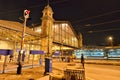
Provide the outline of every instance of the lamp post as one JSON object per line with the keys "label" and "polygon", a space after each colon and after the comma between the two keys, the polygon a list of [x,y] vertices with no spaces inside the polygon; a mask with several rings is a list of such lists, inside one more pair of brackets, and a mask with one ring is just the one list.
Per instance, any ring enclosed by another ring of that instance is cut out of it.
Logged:
{"label": "lamp post", "polygon": [[110,43],[111,46],[113,46],[113,37],[111,36],[109,37],[108,38],[108,39]]}
{"label": "lamp post", "polygon": [[26,28],[26,24],[27,20],[29,17],[29,15],[30,11],[28,10],[24,10],[24,24],[23,28],[22,35],[21,47],[19,52],[18,61],[17,74],[21,74],[22,65],[21,60],[21,56],[24,52],[23,48],[24,46],[24,40]]}

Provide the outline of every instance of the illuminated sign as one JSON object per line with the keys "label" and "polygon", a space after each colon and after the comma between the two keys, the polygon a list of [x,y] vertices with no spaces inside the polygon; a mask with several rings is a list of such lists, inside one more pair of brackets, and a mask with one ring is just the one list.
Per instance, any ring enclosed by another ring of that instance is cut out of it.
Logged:
{"label": "illuminated sign", "polygon": [[13,54],[13,50],[5,49],[0,49],[0,55],[12,55]]}
{"label": "illuminated sign", "polygon": [[44,51],[36,50],[30,50],[30,54],[44,54]]}

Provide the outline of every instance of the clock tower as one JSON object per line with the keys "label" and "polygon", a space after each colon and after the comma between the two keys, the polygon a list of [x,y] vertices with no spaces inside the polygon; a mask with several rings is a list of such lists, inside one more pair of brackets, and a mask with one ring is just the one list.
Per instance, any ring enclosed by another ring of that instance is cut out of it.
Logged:
{"label": "clock tower", "polygon": [[41,29],[42,33],[41,31],[41,36],[43,36],[41,40],[41,50],[46,51],[44,52],[48,55],[51,55],[52,53],[52,48],[53,36],[53,32],[52,28],[54,19],[53,18],[53,13],[52,9],[49,5],[48,3],[47,7],[46,5],[43,11],[42,10],[43,15],[41,19],[42,19]]}

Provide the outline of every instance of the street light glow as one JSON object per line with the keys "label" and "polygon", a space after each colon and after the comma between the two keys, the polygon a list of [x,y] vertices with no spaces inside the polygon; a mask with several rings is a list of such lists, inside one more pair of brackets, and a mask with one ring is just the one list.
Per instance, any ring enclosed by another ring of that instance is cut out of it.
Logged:
{"label": "street light glow", "polygon": [[113,39],[114,38],[110,36],[108,39],[112,41]]}
{"label": "street light glow", "polygon": [[111,46],[113,46],[113,37],[111,36],[109,36],[108,39],[110,43]]}

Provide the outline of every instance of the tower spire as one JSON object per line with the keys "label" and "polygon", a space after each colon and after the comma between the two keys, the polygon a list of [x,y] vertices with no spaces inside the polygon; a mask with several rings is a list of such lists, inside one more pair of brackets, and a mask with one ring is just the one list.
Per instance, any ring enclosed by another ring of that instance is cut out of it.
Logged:
{"label": "tower spire", "polygon": [[48,6],[49,4],[49,0],[47,0]]}

